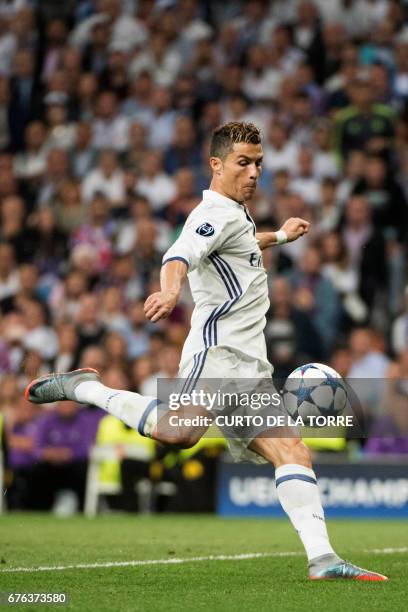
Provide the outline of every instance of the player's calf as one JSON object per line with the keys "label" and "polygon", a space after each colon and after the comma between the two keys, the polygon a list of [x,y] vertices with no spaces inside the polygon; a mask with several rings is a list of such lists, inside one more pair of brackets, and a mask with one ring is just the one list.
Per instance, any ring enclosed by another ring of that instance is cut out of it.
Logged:
{"label": "player's calf", "polygon": [[188,406],[183,408],[182,412],[170,410],[166,410],[162,409],[161,415],[157,423],[157,426],[153,432],[151,437],[161,443],[179,448],[190,448],[197,443],[207,430],[211,422],[211,420],[206,410],[196,406]]}
{"label": "player's calf", "polygon": [[252,441],[249,448],[257,453],[273,464],[276,468],[282,465],[289,464],[301,465],[312,469],[312,460],[310,451],[293,429],[286,432],[282,431],[283,437],[276,437],[276,429],[263,432]]}

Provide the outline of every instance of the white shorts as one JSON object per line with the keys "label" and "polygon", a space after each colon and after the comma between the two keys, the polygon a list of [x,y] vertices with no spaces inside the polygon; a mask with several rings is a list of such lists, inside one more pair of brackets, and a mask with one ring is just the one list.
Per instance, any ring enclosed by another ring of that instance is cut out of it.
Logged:
{"label": "white shorts", "polygon": [[[268,363],[255,359],[236,350],[224,347],[212,346],[204,352],[194,356],[191,360],[183,363],[179,371],[179,376],[185,393],[190,393],[194,389],[203,389],[207,391],[214,391],[215,387],[223,391],[223,389],[229,390],[229,383],[225,380],[225,388],[222,381],[226,379],[234,382],[234,387],[238,384],[240,392],[247,389],[253,391],[265,383],[265,388],[271,389],[273,367]],[[235,435],[226,437],[229,449],[234,460],[238,462],[267,463],[265,459],[248,448],[256,433],[245,427]],[[238,413],[243,415],[251,413],[251,407],[244,408],[240,406],[231,412],[232,415]]]}

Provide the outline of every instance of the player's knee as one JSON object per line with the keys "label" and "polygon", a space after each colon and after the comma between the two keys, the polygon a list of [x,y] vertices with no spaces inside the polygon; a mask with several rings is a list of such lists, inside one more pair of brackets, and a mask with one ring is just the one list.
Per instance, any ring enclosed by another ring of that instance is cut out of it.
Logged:
{"label": "player's knee", "polygon": [[190,448],[197,443],[199,438],[195,432],[190,430],[181,430],[169,435],[161,436],[159,441],[168,446],[174,447],[178,449],[185,449]]}
{"label": "player's knee", "polygon": [[311,468],[312,464],[311,452],[301,439],[297,438],[290,438],[282,440],[281,451],[281,455],[285,463],[292,463],[302,465]]}

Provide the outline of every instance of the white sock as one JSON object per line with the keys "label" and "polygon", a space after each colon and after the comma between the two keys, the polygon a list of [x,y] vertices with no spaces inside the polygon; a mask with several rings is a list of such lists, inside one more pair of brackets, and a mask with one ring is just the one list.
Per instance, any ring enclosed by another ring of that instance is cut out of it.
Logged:
{"label": "white sock", "polygon": [[156,398],[151,396],[143,396],[137,393],[110,388],[97,381],[87,381],[79,384],[74,391],[76,399],[81,403],[91,404],[100,407],[121,420],[129,426],[138,430],[140,434],[150,437],[157,425],[158,414],[157,407],[161,402]]}
{"label": "white sock", "polygon": [[335,553],[329,541],[326,525],[315,474],[313,470],[297,464],[285,464],[275,469],[275,476],[278,498],[283,508],[288,515],[304,546],[309,561],[324,554]]}

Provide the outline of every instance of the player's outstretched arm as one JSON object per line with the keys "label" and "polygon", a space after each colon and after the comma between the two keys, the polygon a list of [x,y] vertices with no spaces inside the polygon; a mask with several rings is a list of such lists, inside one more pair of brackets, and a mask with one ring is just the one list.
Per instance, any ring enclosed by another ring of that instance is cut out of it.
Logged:
{"label": "player's outstretched arm", "polygon": [[144,310],[146,318],[154,322],[169,316],[177,303],[181,288],[187,276],[187,264],[180,260],[172,260],[164,264],[161,269],[160,282],[161,280],[161,291],[154,293],[148,297],[144,305]]}
{"label": "player's outstretched arm", "polygon": [[300,218],[289,218],[277,232],[267,232],[257,233],[256,236],[259,244],[259,248],[262,250],[271,246],[294,241],[308,232],[310,224],[308,221]]}

